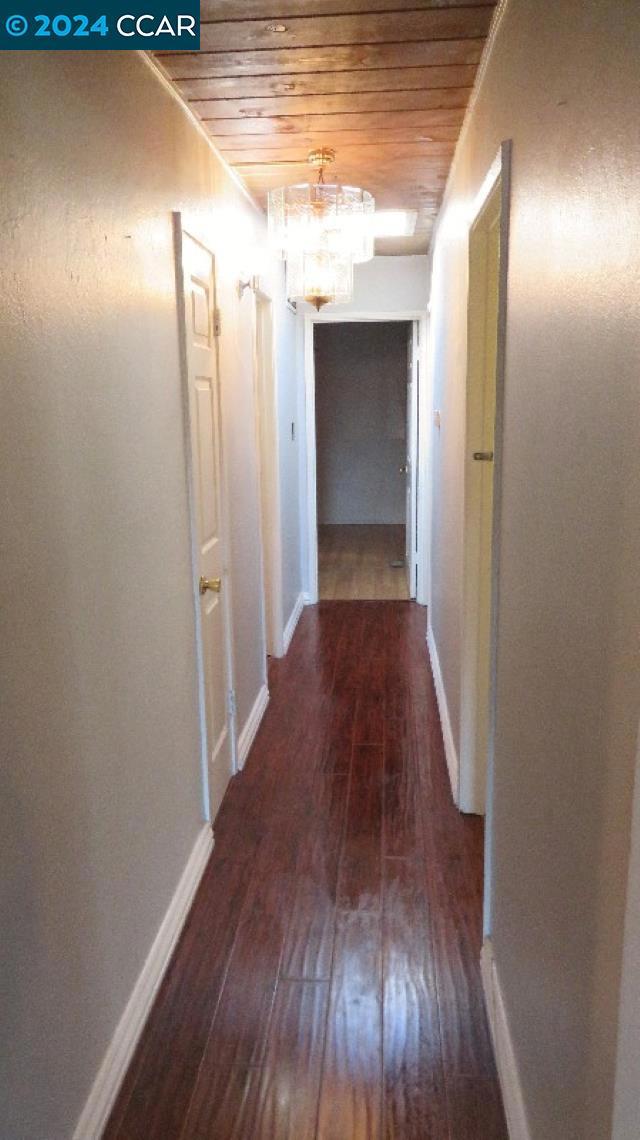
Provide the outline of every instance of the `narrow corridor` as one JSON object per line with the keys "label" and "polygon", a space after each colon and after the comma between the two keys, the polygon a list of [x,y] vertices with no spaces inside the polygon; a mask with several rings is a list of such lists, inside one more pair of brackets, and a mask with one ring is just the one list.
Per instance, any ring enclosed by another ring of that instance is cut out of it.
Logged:
{"label": "narrow corridor", "polygon": [[215,827],[215,849],[181,939],[106,1130],[105,1140],[376,1140],[507,1140],[479,977],[483,832],[481,819],[461,816],[452,804],[426,647],[424,609],[404,602],[328,602],[305,610],[287,658],[271,664],[271,702],[243,773],[231,782]]}

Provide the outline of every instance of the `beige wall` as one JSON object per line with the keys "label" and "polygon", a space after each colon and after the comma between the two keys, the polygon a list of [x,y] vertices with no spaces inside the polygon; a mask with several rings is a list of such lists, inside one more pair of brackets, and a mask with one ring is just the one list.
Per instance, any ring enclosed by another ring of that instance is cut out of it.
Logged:
{"label": "beige wall", "polygon": [[640,262],[638,78],[640,7],[630,0],[509,0],[457,158],[433,248],[432,317],[435,407],[441,410],[442,429],[433,433],[434,504],[431,618],[456,744],[459,739],[459,718],[467,233],[472,202],[502,140],[513,139],[511,228],[506,355],[504,443],[491,932],[534,1140],[605,1140],[610,1130],[631,795],[640,692],[637,652],[640,618],[638,506],[640,487],[638,266]]}
{"label": "beige wall", "polygon": [[65,1140],[70,1134],[187,860],[202,821],[192,595],[171,218],[173,209],[216,250],[223,331],[221,346],[225,457],[233,478],[231,567],[240,730],[262,684],[256,458],[254,451],[250,297],[239,303],[235,289],[244,247],[261,238],[263,224],[190,122],[137,53],[6,52],[0,68],[3,166],[0,225],[2,447],[0,451],[2,770],[2,974],[4,994],[0,1133],[13,1140]]}

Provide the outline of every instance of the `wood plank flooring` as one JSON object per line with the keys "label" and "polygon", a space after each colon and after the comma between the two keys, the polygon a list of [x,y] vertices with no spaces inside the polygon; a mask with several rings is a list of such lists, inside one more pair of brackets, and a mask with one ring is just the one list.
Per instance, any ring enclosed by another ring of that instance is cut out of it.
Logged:
{"label": "wood plank flooring", "polygon": [[343,525],[323,524],[318,527],[318,558],[319,596],[321,600],[409,600],[406,570],[402,567],[392,567],[390,562],[403,558],[405,550],[405,527],[401,525]]}
{"label": "wood plank flooring", "polygon": [[231,782],[215,825],[215,849],[104,1136],[111,1140],[508,1140],[484,1011],[479,973],[483,832],[481,819],[461,816],[451,802],[436,703],[425,646],[426,610],[406,602],[329,602],[305,609],[287,657],[270,665],[271,700],[244,771]]}

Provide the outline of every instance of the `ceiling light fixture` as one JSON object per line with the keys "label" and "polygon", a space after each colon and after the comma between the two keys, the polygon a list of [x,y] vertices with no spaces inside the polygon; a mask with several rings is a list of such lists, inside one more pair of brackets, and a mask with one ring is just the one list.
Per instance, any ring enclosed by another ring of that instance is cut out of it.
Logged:
{"label": "ceiling light fixture", "polygon": [[303,300],[312,305],[319,311],[322,306],[331,303],[346,303],[351,300],[353,289],[353,260],[347,255],[321,249],[314,251],[301,251],[288,256],[286,263],[286,292],[289,300]]}
{"label": "ceiling light fixture", "polygon": [[353,264],[370,260],[374,252],[372,222],[375,206],[373,197],[369,192],[358,187],[325,182],[324,169],[335,160],[335,152],[330,148],[321,148],[310,153],[308,163],[319,171],[317,183],[301,183],[274,189],[268,196],[270,241],[287,263],[287,297],[292,300],[307,300],[318,309],[328,302],[347,302],[352,296]]}

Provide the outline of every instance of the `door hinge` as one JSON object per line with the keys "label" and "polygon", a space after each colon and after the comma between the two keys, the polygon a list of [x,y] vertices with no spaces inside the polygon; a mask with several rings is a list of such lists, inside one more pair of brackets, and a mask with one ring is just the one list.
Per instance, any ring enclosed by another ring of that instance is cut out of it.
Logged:
{"label": "door hinge", "polygon": [[213,315],[213,335],[218,338],[221,334],[221,328],[222,322],[221,313],[219,309],[215,307]]}
{"label": "door hinge", "polygon": [[227,707],[228,713],[230,717],[235,717],[237,709],[235,692],[233,689],[229,689],[227,697]]}

